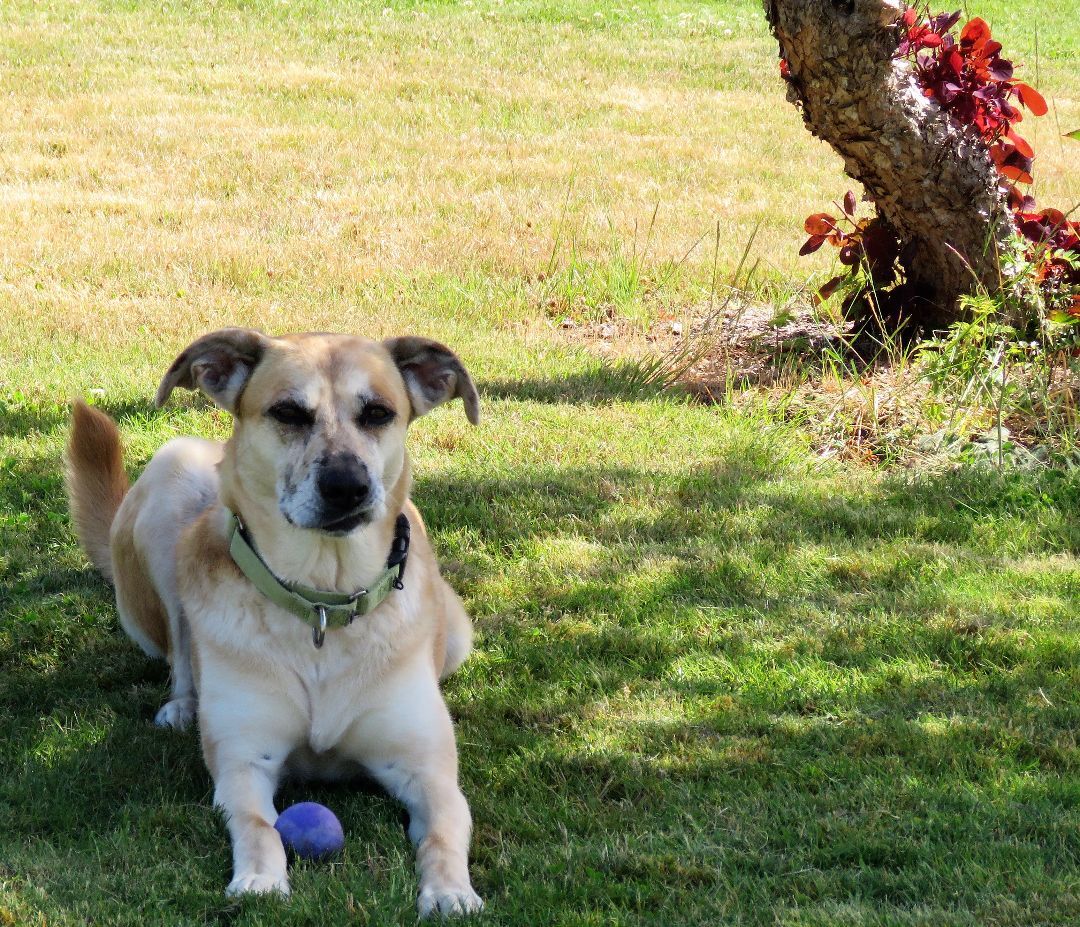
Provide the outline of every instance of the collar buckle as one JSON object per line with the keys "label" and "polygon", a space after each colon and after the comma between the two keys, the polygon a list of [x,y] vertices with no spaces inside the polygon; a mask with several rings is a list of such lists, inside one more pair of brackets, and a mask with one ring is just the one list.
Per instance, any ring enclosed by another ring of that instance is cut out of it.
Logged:
{"label": "collar buckle", "polygon": [[346,626],[350,626],[356,619],[362,615],[359,606],[360,601],[370,593],[366,588],[361,588],[351,595],[347,601],[353,606],[353,610],[349,615],[346,621]]}

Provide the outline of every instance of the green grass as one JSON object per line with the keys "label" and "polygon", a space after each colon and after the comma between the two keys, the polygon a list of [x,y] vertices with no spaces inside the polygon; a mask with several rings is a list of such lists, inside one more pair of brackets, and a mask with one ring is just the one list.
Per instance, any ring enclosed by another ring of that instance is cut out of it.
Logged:
{"label": "green grass", "polygon": [[[460,735],[463,783],[476,815],[475,874],[492,924],[1069,924],[1080,916],[1079,649],[1080,475],[960,473],[912,481],[815,465],[795,433],[676,402],[547,403],[506,398],[488,404],[488,426],[470,431],[457,410],[447,409],[415,428],[419,499],[451,578],[477,619],[479,650],[447,690]],[[338,809],[349,835],[345,857],[331,868],[302,868],[289,903],[224,901],[229,852],[194,736],[160,732],[148,723],[165,694],[164,670],[147,662],[117,629],[109,589],[86,569],[66,527],[56,457],[63,432],[59,407],[6,407],[5,434],[25,434],[38,455],[4,458],[1,487],[4,596],[0,804],[1,909],[25,924],[40,910],[49,924],[147,924],[152,910],[166,924],[411,922],[414,885],[400,808],[377,792],[289,786],[283,801],[312,797]],[[152,417],[130,406],[119,409],[138,465],[171,430],[220,433],[218,416],[189,407]]]}
{"label": "green grass", "polygon": [[[847,188],[836,160],[805,133],[783,97],[760,7],[749,0],[611,5],[586,0],[453,3],[52,3],[0,7],[0,236],[0,843],[0,925],[412,924],[415,880],[400,807],[376,790],[288,785],[281,801],[323,800],[341,815],[349,840],[340,862],[295,869],[291,900],[225,901],[230,852],[194,736],[158,731],[149,723],[167,693],[165,668],[147,661],[118,629],[110,589],[86,566],[69,529],[59,474],[68,397],[89,392],[120,419],[133,474],[173,434],[227,435],[228,418],[187,396],[156,413],[148,401],[163,370],[190,337],[217,325],[433,334],[460,349],[482,388],[485,421],[472,430],[457,407],[439,411],[413,428],[416,494],[450,578],[477,620],[477,653],[446,689],[458,726],[463,785],[475,813],[474,873],[490,925],[1070,925],[1080,922],[1080,473],[968,471],[916,476],[824,463],[779,409],[745,412],[635,395],[633,379],[564,343],[549,317],[677,314],[709,297],[715,223],[723,223],[718,271],[727,279],[755,225],[767,292],[789,289],[820,266],[796,263],[802,217]],[[1040,85],[1056,100],[1063,130],[1080,126],[1080,27],[1066,1],[1039,6]],[[973,4],[1020,60],[1034,60],[1033,14],[999,1]],[[1046,194],[1075,201],[1075,164],[1046,121]]]}

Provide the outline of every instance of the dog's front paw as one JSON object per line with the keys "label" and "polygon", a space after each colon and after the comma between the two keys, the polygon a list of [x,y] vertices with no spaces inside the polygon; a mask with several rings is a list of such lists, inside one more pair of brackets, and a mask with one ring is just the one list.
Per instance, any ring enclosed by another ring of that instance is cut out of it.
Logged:
{"label": "dog's front paw", "polygon": [[155,718],[155,724],[160,727],[170,727],[176,730],[184,730],[188,728],[195,716],[197,707],[197,699],[193,697],[185,697],[171,700],[161,707]]}
{"label": "dog's front paw", "polygon": [[226,896],[235,897],[247,894],[256,894],[277,893],[283,896],[288,896],[290,890],[287,877],[261,873],[244,873],[235,876],[226,889]]}
{"label": "dog's front paw", "polygon": [[464,887],[430,886],[422,888],[419,894],[417,904],[419,916],[425,918],[437,913],[442,916],[474,914],[483,908],[483,901],[467,883]]}

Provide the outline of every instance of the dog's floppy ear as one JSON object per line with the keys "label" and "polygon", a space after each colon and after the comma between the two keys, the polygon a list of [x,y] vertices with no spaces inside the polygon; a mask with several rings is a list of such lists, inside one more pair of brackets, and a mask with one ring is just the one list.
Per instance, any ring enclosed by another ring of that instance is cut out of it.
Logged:
{"label": "dog's floppy ear", "polygon": [[479,398],[472,380],[459,358],[447,346],[429,339],[409,336],[388,339],[383,342],[402,375],[412,404],[414,418],[422,415],[441,404],[455,398],[462,398],[467,418],[474,425],[479,424]]}
{"label": "dog's floppy ear", "polygon": [[270,342],[269,338],[256,330],[240,328],[224,328],[203,336],[192,343],[176,358],[159,385],[155,399],[156,407],[162,407],[175,387],[199,389],[221,408],[234,413],[241,394],[252,372],[261,359]]}

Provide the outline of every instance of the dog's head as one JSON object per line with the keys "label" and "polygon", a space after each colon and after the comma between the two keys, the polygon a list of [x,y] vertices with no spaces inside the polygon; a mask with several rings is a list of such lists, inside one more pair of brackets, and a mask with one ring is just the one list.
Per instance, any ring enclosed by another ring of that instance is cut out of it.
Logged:
{"label": "dog's head", "polygon": [[424,338],[404,337],[375,342],[351,336],[308,334],[272,338],[251,329],[229,328],[208,334],[192,343],[177,357],[159,386],[155,400],[160,407],[176,387],[200,390],[236,419],[227,463],[246,494],[265,504],[273,499],[281,515],[292,525],[340,536],[387,515],[387,496],[405,471],[405,432],[410,421],[452,398],[462,398],[469,422],[479,422],[479,403],[475,386],[457,355],[441,344]]}

